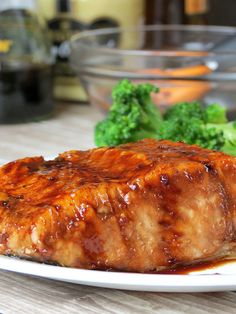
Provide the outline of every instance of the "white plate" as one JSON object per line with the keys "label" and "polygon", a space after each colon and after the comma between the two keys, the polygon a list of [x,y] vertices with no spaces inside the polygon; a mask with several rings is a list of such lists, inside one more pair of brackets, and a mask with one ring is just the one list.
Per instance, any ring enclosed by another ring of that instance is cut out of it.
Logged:
{"label": "white plate", "polygon": [[[133,273],[105,271],[87,270],[49,265],[0,255],[0,269],[30,275],[84,285],[117,289],[142,291],[163,292],[207,292],[236,290],[236,260],[220,266],[216,266],[205,270],[197,271],[184,275],[170,274],[166,275],[162,274],[149,274]],[[44,159],[48,160],[53,159],[56,156],[52,156]],[[0,164],[6,163],[0,161]]]}
{"label": "white plate", "polygon": [[202,292],[236,290],[236,262],[233,262],[204,271],[193,272],[187,275],[163,274],[145,274],[118,272],[111,272],[91,270],[86,270],[49,265],[4,256],[0,256],[0,269],[57,280],[79,284],[100,287],[119,289],[143,291],[164,292]]}

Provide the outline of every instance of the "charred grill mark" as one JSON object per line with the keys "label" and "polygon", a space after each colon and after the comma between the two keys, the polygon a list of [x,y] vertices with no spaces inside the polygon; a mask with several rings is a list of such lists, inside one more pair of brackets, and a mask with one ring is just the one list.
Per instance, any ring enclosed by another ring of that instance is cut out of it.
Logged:
{"label": "charred grill mark", "polygon": [[37,172],[39,168],[39,163],[37,162],[30,162],[25,165],[28,169],[30,175],[31,174]]}
{"label": "charred grill mark", "polygon": [[24,195],[21,194],[14,197],[18,200],[23,200],[24,199]]}
{"label": "charred grill mark", "polygon": [[17,206],[18,202],[25,198],[21,195],[14,196],[10,195],[8,195],[8,198],[6,200],[0,201],[0,203],[4,208],[10,210],[8,209],[14,210]]}
{"label": "charred grill mark", "polygon": [[161,184],[163,184],[165,186],[169,185],[169,178],[167,174],[161,174],[160,176],[160,180]]}
{"label": "charred grill mark", "polygon": [[18,162],[14,161],[12,162],[11,162],[6,165],[2,168],[3,173],[6,175],[12,172],[16,166],[18,164],[16,163]]}
{"label": "charred grill mark", "polygon": [[176,256],[178,251],[179,251],[179,241],[180,241],[183,234],[175,229],[176,223],[171,219],[166,218],[160,221],[159,220],[159,224],[162,228],[161,235],[162,233],[162,253],[163,251],[165,258],[166,256],[166,261],[168,265],[177,264],[178,260]]}
{"label": "charred grill mark", "polygon": [[202,182],[204,178],[203,173],[203,166],[201,171],[198,166],[195,171],[186,171],[180,172],[176,171],[169,180],[163,179],[163,174],[161,174],[160,179],[160,183],[158,195],[158,204],[160,204],[160,209],[162,216],[158,223],[160,227],[160,233],[162,237],[161,245],[162,249],[161,249],[166,259],[168,267],[175,265],[181,262],[181,260],[179,257],[179,246],[182,241],[183,233],[179,230],[178,225],[182,218],[182,215],[180,209],[181,204],[179,204],[180,197],[186,186],[190,186]]}
{"label": "charred grill mark", "polygon": [[10,208],[10,206],[9,201],[2,201],[1,203],[4,208]]}
{"label": "charred grill mark", "polygon": [[0,234],[0,244],[6,244],[7,240],[9,236],[6,232],[4,232]]}
{"label": "charred grill mark", "polygon": [[223,216],[226,221],[227,226],[226,229],[227,231],[225,235],[225,240],[228,239],[233,238],[234,231],[232,215],[232,209],[234,201],[227,190],[227,186],[226,188],[224,177],[222,181],[222,177],[219,172],[215,164],[208,162],[202,162],[205,168],[207,173],[217,182],[218,182],[217,187],[218,187],[217,191],[221,197],[222,200],[220,204],[217,204],[221,210]]}
{"label": "charred grill mark", "polygon": [[163,228],[164,229],[166,229],[164,230],[171,228],[171,224],[172,226],[171,222],[165,219],[163,219],[158,222],[160,226],[161,225]]}
{"label": "charred grill mark", "polygon": [[167,263],[171,266],[175,265],[179,263],[179,260],[178,259],[174,257],[170,257],[167,262],[169,262]]}
{"label": "charred grill mark", "polygon": [[215,176],[218,182],[219,195],[220,194],[221,195],[221,199],[223,200],[220,205],[221,211],[223,215],[227,225],[226,227],[225,240],[228,239],[233,239],[235,235],[235,232],[233,224],[233,210],[235,202],[234,198],[228,189],[225,181],[223,177],[222,179],[221,171],[216,171]]}
{"label": "charred grill mark", "polygon": [[119,225],[121,229],[124,229],[127,224],[129,221],[128,217],[124,214],[126,213],[121,213],[119,218],[118,219]]}
{"label": "charred grill mark", "polygon": [[170,249],[170,246],[166,246],[164,247],[163,248],[163,252],[166,258],[166,262],[168,266],[172,266],[178,263],[178,259],[172,255],[172,253]]}
{"label": "charred grill mark", "polygon": [[54,182],[57,181],[57,177],[53,176],[49,176],[47,179],[50,181]]}
{"label": "charred grill mark", "polygon": [[55,205],[55,209],[58,213],[61,209],[61,205],[57,204]]}
{"label": "charred grill mark", "polygon": [[215,169],[214,165],[206,162],[202,162],[203,166],[204,165],[206,172],[211,174],[215,175],[217,174],[217,170]]}

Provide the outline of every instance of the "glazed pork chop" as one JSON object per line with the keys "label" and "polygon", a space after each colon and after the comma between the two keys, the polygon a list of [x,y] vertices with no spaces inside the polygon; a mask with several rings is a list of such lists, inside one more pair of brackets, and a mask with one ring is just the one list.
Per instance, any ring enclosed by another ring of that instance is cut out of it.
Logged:
{"label": "glazed pork chop", "polygon": [[54,160],[46,161],[41,157],[27,158],[11,162],[0,168],[0,253],[66,266],[90,269],[110,269],[140,272],[153,271],[234,255],[236,251],[236,158],[221,153],[179,143],[151,140],[147,139],[139,142],[115,147],[94,149],[86,151],[70,151],[60,155]]}

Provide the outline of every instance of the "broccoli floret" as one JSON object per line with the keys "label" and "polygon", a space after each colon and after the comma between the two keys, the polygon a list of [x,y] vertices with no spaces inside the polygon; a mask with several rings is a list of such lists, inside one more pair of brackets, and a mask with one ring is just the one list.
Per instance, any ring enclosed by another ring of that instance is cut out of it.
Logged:
{"label": "broccoli floret", "polygon": [[205,117],[204,116],[206,123],[221,124],[227,123],[226,110],[226,109],[218,104],[214,103],[206,107],[205,111],[204,109]]}
{"label": "broccoli floret", "polygon": [[207,124],[207,127],[212,128],[212,127],[219,131],[220,131],[223,133],[225,141],[223,146],[220,150],[230,155],[236,156],[236,121],[231,122],[219,124]]}
{"label": "broccoli floret", "polygon": [[114,89],[112,94],[113,102],[106,119],[97,124],[95,131],[95,141],[98,146],[115,146],[123,143],[132,142],[146,138],[166,139],[174,141],[181,141],[190,144],[196,144],[204,148],[220,150],[232,155],[236,155],[236,122],[228,122],[226,116],[226,110],[218,104],[213,104],[205,108],[198,102],[185,102],[174,105],[167,110],[162,118],[158,108],[153,104],[151,97],[151,92],[158,92],[158,88],[149,84],[144,84],[134,85],[128,80],[122,80]]}
{"label": "broccoli floret", "polygon": [[186,122],[190,119],[203,120],[203,115],[204,117],[203,110],[203,109],[199,102],[184,102],[182,103],[178,103],[167,109],[164,115],[164,119],[167,120],[181,119]]}
{"label": "broccoli floret", "polygon": [[159,134],[160,139],[168,139],[174,141],[182,141],[188,144],[196,144],[202,147],[216,150],[220,150],[224,146],[225,142],[223,131],[212,126],[207,126],[206,120],[206,116],[205,111],[201,104],[197,102],[190,103],[183,103],[177,104],[167,110],[164,116],[164,120],[160,127]]}
{"label": "broccoli floret", "polygon": [[106,119],[98,123],[95,129],[95,142],[97,146],[114,146],[123,143],[131,142],[146,138],[156,138],[160,123],[162,119],[159,111],[153,103],[151,99],[151,92],[158,93],[158,88],[150,84],[144,84],[134,85],[128,80],[122,80],[114,89],[112,95],[113,103]]}

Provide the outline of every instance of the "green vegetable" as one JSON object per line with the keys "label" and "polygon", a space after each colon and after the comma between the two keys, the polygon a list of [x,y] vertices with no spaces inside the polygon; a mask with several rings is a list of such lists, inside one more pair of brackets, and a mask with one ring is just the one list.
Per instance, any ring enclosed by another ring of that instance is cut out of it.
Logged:
{"label": "green vegetable", "polygon": [[215,125],[208,124],[208,127],[213,127],[219,131],[222,131],[224,136],[225,142],[221,150],[222,151],[230,155],[236,156],[236,121],[234,121],[232,122],[225,123],[219,124],[213,124]]}
{"label": "green vegetable", "polygon": [[151,97],[152,92],[158,92],[158,88],[149,84],[143,84],[135,85],[127,80],[122,80],[114,89],[112,93],[113,103],[106,119],[97,124],[95,131],[95,141],[97,146],[115,146],[123,143],[132,142],[146,138],[166,139],[174,141],[182,141],[188,144],[196,144],[202,147],[221,151],[236,156],[236,122],[228,122],[226,116],[226,112],[225,108],[217,104],[213,104],[205,108],[198,102],[185,102],[174,105],[167,110],[163,117],[157,108],[153,103]]}
{"label": "green vegetable", "polygon": [[207,107],[206,108],[204,112],[205,116],[205,119],[206,123],[221,124],[227,123],[226,111],[225,108],[219,105],[214,103],[215,104],[212,104]]}
{"label": "green vegetable", "polygon": [[[164,115],[164,120],[160,128],[159,133],[161,139],[168,139],[174,141],[182,141],[188,144],[196,144],[204,148],[219,150],[225,145],[225,140],[222,129],[216,129],[212,123],[211,127],[207,125],[208,119],[212,118],[212,121],[216,121],[218,117],[218,108],[212,107],[215,110],[208,109],[204,109],[199,102],[195,102],[189,103],[186,102],[177,104],[169,108]],[[207,110],[212,113],[210,117],[206,114]]]}
{"label": "green vegetable", "polygon": [[183,103],[177,104],[168,109],[164,116],[164,120],[160,128],[160,139],[168,139],[174,141],[182,141],[188,144],[196,144],[204,148],[219,150],[232,155],[236,155],[236,122],[228,122],[226,116],[226,112],[225,108],[217,104],[212,104],[205,108],[198,102],[194,102],[190,103]]}
{"label": "green vegetable", "polygon": [[180,118],[187,121],[190,119],[192,119],[203,120],[204,118],[203,110],[199,102],[192,102],[190,103],[186,102],[182,102],[184,103],[179,103],[167,109],[167,110],[164,115],[164,119],[167,120],[179,119]]}
{"label": "green vegetable", "polygon": [[113,90],[112,95],[113,103],[106,119],[97,124],[95,131],[95,142],[97,146],[114,146],[123,143],[131,142],[146,138],[156,138],[161,120],[161,114],[151,100],[151,92],[158,93],[158,88],[150,84],[145,84],[133,85],[129,80],[122,80]]}

